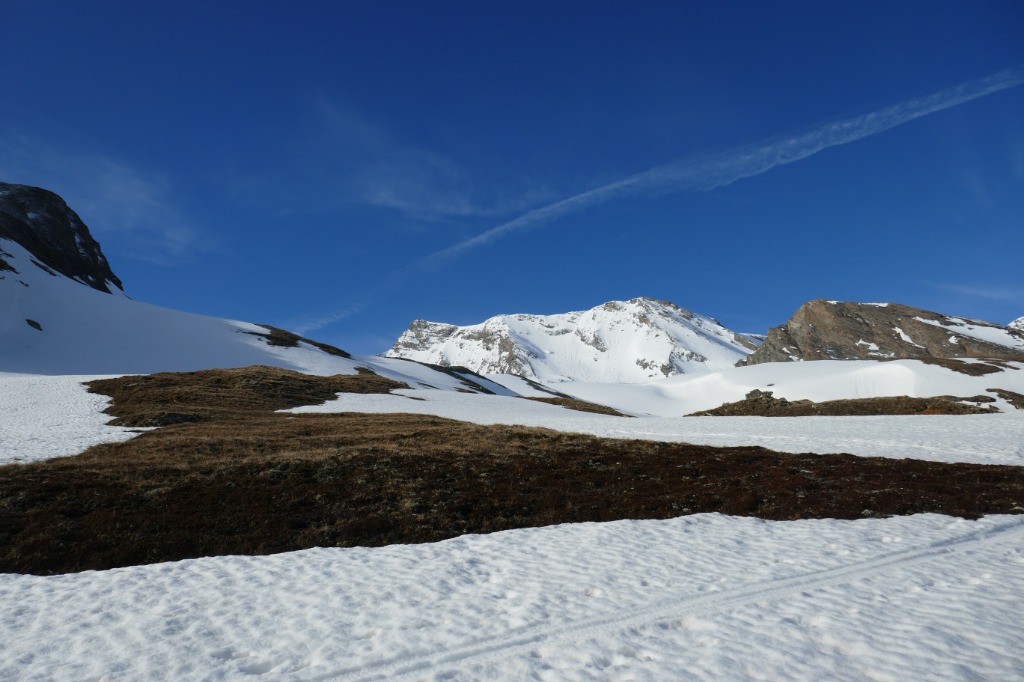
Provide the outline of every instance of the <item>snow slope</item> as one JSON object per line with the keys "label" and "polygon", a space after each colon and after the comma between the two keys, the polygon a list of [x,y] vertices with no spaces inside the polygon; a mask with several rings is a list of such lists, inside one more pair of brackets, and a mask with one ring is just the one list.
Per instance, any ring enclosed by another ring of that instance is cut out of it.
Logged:
{"label": "snow slope", "polygon": [[[59,274],[52,274],[33,264],[31,254],[14,241],[0,239],[0,249],[6,253],[5,261],[16,270],[0,271],[0,373],[47,375],[114,375],[193,370],[265,364],[313,374],[351,374],[360,366],[414,386],[422,385],[442,389],[470,388],[459,378],[412,362],[369,356],[339,357],[302,342],[296,347],[271,346],[262,335],[269,330],[259,325],[177,311],[132,300],[116,289],[113,294],[101,292]],[[491,390],[509,395],[510,391],[476,377]]]}
{"label": "snow slope", "polygon": [[[994,405],[1005,411],[1014,411],[1013,407],[987,389],[1000,388],[1024,394],[1024,362],[1009,362],[999,371],[981,376],[973,376],[916,360],[879,361],[872,360],[819,361],[796,363],[769,363],[677,377],[628,386],[577,382],[560,384],[558,390],[584,399],[635,413],[668,416],[684,415],[740,400],[752,389],[771,390],[777,396],[792,400],[807,399],[815,401],[892,396],[928,397],[943,395],[966,397],[985,394],[996,399]],[[503,381],[503,377],[495,376],[496,381]]]}
{"label": "snow slope", "polygon": [[507,373],[547,382],[575,381],[590,382],[642,382],[654,378],[730,367],[757,347],[751,338],[729,331],[712,318],[693,313],[669,303],[643,297],[623,302],[609,302],[586,311],[554,315],[499,315],[477,325],[462,327],[419,320],[414,322],[386,354],[391,357],[404,357],[433,364],[463,366],[480,373]]}
{"label": "snow slope", "polygon": [[668,520],[566,525],[463,537],[439,543],[375,548],[319,549],[262,557],[220,557],[50,577],[0,574],[0,678],[26,680],[138,679],[435,680],[679,680],[882,679],[1007,680],[1024,678],[1024,516],[991,516],[975,521],[932,515],[851,521],[823,520],[780,522],[706,514]]}

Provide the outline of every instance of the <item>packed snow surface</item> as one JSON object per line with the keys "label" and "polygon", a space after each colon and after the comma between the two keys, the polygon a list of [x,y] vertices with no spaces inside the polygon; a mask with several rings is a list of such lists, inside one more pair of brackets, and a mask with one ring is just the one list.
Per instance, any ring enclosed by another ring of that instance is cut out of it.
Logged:
{"label": "packed snow surface", "polygon": [[1024,678],[1024,516],[991,516],[973,522],[934,514],[884,519],[775,522],[708,514],[666,520],[566,525],[463,537],[435,544],[343,549],[316,549],[264,557],[220,557],[51,577],[0,574],[0,678],[26,680],[159,679],[413,680],[618,680],[879,679],[1008,680]]}
{"label": "packed snow surface", "polygon": [[594,382],[641,382],[655,378],[728,367],[749,354],[756,344],[751,338],[728,330],[712,318],[700,315],[666,302],[638,297],[629,301],[609,302],[589,310],[552,315],[499,315],[480,324],[463,327],[424,321],[415,321],[386,354],[440,365],[463,366],[480,373],[511,373],[546,382],[573,381]]}
{"label": "packed snow surface", "polygon": [[110,403],[106,396],[88,393],[81,382],[104,377],[96,376],[59,376],[7,375],[0,373],[0,464],[4,464],[75,455],[96,444],[122,441],[133,437],[143,430],[108,426],[111,416],[103,413]]}

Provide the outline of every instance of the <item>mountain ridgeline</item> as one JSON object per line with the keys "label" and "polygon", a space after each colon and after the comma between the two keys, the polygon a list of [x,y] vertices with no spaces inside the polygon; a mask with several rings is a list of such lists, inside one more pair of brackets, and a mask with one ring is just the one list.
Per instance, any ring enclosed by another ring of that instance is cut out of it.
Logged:
{"label": "mountain ridgeline", "polygon": [[493,317],[480,324],[465,327],[416,319],[385,355],[447,366],[462,366],[483,374],[516,374],[535,380],[554,382],[571,381],[610,383],[631,383],[732,366],[756,348],[760,337],[732,332],[716,320],[669,303],[648,298],[637,298],[627,301],[611,301],[585,311],[548,315],[513,314]]}
{"label": "mountain ridgeline", "polygon": [[996,358],[1024,355],[1024,326],[1020,320],[1007,326],[944,314],[892,303],[861,303],[817,300],[804,303],[785,324],[770,329],[764,343],[753,353],[741,361],[740,365],[808,360],[904,359],[923,358]]}
{"label": "mountain ridgeline", "polygon": [[[13,240],[33,255],[32,263],[37,267],[54,271],[99,291],[107,293],[123,289],[121,281],[112,271],[98,244],[80,218],[62,198],[50,191],[30,186],[0,183],[0,239]],[[14,267],[9,261],[11,254],[0,253],[0,270],[13,271]]]}

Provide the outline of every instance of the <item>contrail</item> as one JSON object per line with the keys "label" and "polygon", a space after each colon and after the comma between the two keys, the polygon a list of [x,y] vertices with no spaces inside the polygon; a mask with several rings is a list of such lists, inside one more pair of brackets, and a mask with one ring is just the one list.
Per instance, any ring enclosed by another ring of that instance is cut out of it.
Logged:
{"label": "contrail", "polygon": [[343,312],[325,316],[300,326],[299,331],[303,333],[321,328],[358,312],[412,274],[432,271],[467,252],[515,232],[536,228],[554,219],[627,195],[710,190],[807,158],[828,148],[850,143],[888,130],[928,115],[1004,90],[1024,84],[1024,64],[991,75],[864,114],[830,122],[802,132],[774,138],[714,155],[695,156],[677,160],[529,211],[473,237],[428,255],[389,275],[386,282],[367,294],[363,301]]}

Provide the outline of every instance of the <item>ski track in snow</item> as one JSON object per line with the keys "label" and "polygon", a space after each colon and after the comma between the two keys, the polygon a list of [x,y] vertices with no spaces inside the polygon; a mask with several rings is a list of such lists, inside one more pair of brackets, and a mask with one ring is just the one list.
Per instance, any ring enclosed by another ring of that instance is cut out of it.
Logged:
{"label": "ski track in snow", "polygon": [[387,680],[406,679],[432,669],[443,669],[469,661],[476,665],[491,664],[504,657],[528,655],[538,644],[552,645],[554,641],[611,635],[624,629],[645,628],[685,616],[704,616],[753,603],[786,599],[798,593],[808,596],[808,592],[841,585],[883,572],[888,568],[930,560],[939,554],[962,551],[997,540],[1018,541],[1024,530],[1024,522],[1017,520],[1005,524],[887,554],[877,558],[841,567],[769,581],[745,587],[702,595],[661,595],[656,603],[553,628],[525,629],[495,639],[441,652],[430,652],[378,663],[361,669],[337,671],[313,679]]}
{"label": "ski track in snow", "polygon": [[973,522],[933,514],[884,519],[777,522],[704,514],[668,520],[577,524],[464,537],[427,545],[311,550],[264,557],[221,557],[51,577],[0,574],[0,679],[251,679],[254,675],[293,680],[416,680],[915,679],[1020,679],[1024,672],[1023,627],[1019,615],[1024,607],[1024,517],[991,516]]}

